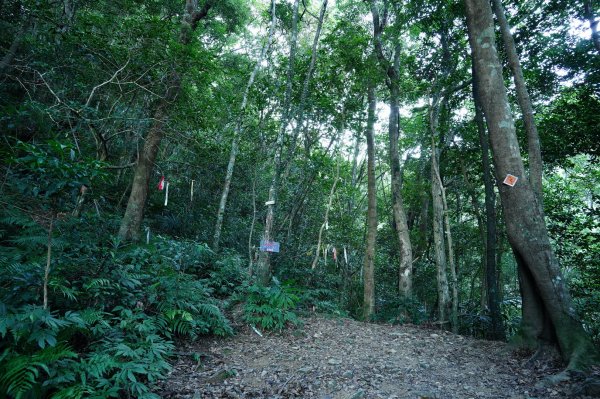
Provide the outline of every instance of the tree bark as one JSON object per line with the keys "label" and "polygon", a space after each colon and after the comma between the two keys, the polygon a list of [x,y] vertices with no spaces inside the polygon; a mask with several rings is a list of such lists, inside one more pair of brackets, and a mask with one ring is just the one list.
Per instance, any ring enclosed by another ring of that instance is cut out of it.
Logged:
{"label": "tree bark", "polygon": [[0,74],[4,73],[8,69],[12,62],[19,48],[24,37],[27,24],[24,22],[22,22],[7,52],[0,61]]}
{"label": "tree bark", "polygon": [[[523,308],[534,306],[533,314],[539,316],[538,328],[535,333],[528,332],[530,337],[540,344],[544,337],[539,333],[547,324],[555,337],[552,341],[559,349],[564,359],[569,362],[569,369],[583,369],[592,359],[595,351],[590,339],[577,317],[556,257],[552,249],[541,210],[536,204],[535,192],[525,175],[525,170],[519,147],[514,124],[502,75],[502,71],[496,47],[491,7],[487,0],[465,0],[469,38],[475,70],[478,82],[477,89],[488,127],[497,181],[505,219],[508,238],[515,254],[523,269],[531,278],[531,296],[523,296]],[[520,178],[513,187],[501,183],[507,174],[511,174]],[[539,299],[534,303],[530,302],[531,297]]]}
{"label": "tree bark", "polygon": [[332,206],[334,196],[336,187],[339,179],[339,159],[336,168],[336,175],[330,191],[329,200],[326,209],[325,213],[324,220],[319,230],[318,239],[315,257],[312,263],[311,267],[314,271],[318,262],[320,255],[320,250],[322,239],[323,230],[327,228],[328,224],[329,213]]}
{"label": "tree bark", "polygon": [[[267,212],[262,239],[265,241],[271,241],[274,219],[274,209],[277,198],[279,181],[279,177],[281,172],[283,145],[284,134],[289,122],[290,108],[292,93],[292,86],[294,75],[294,68],[297,44],[298,26],[298,14],[299,0],[295,0],[293,5],[292,28],[290,43],[289,63],[288,64],[286,89],[280,126],[275,146],[274,167],[268,198]],[[270,283],[272,273],[270,259],[270,253],[260,251],[259,258],[257,264],[256,272],[258,279],[258,283],[265,286]]]}
{"label": "tree bark", "polygon": [[438,318],[441,323],[448,321],[448,317],[451,313],[452,303],[450,297],[449,287],[447,273],[447,261],[444,234],[444,199],[442,182],[439,174],[438,157],[438,151],[435,144],[434,132],[436,131],[437,121],[437,105],[435,99],[430,111],[431,146],[431,177],[433,228],[434,252],[434,257],[437,270],[438,313]]}
{"label": "tree bark", "polygon": [[[318,44],[327,7],[328,0],[323,0],[320,12],[317,26],[311,50],[311,58],[306,76],[303,85],[297,117],[297,121],[294,134],[294,140],[296,140],[304,122],[304,111],[309,92],[309,87],[315,67],[318,51]],[[308,156],[310,150],[310,140],[306,139],[305,142],[305,150]],[[294,146],[292,146],[290,151],[293,151]]]}
{"label": "tree bark", "polygon": [[366,132],[367,148],[368,209],[367,214],[367,239],[363,270],[364,276],[363,318],[367,320],[373,315],[374,311],[375,294],[374,271],[375,248],[377,228],[377,206],[376,189],[375,166],[375,153],[374,134],[375,112],[376,103],[375,90],[371,82],[368,89],[368,111]]}
{"label": "tree bark", "polygon": [[498,20],[506,53],[508,58],[508,63],[512,72],[514,79],[518,101],[522,114],[528,141],[529,175],[530,182],[536,196],[539,206],[543,210],[542,166],[540,140],[534,118],[533,106],[526,86],[521,66],[515,43],[507,20],[504,11],[501,0],[493,0],[494,11]]}
{"label": "tree bark", "polygon": [[180,90],[180,80],[176,72],[172,72],[169,78],[170,86],[167,91],[165,98],[161,100],[154,113],[154,120],[150,129],[145,139],[143,148],[134,170],[134,175],[130,194],[125,213],[122,219],[118,235],[121,240],[139,241],[141,237],[140,232],[143,219],[145,203],[149,192],[149,183],[154,164],[163,135],[163,131],[164,125],[168,116],[168,111],[171,104],[175,99]]}
{"label": "tree bark", "polygon": [[[149,190],[149,183],[154,164],[164,133],[163,129],[168,116],[171,105],[175,100],[181,89],[181,79],[176,71],[172,71],[167,81],[168,85],[165,96],[160,101],[154,112],[152,125],[145,139],[142,152],[139,156],[135,167],[131,191],[126,210],[122,220],[118,234],[119,240],[126,240],[139,241],[141,224],[143,220],[145,203],[147,199]],[[207,0],[201,9],[197,9],[197,2],[193,0],[186,0],[185,14],[182,21],[182,28],[180,32],[180,40],[183,45],[188,45],[191,40],[190,34],[194,31],[200,20],[204,19],[213,5],[213,0]]]}
{"label": "tree bark", "polygon": [[473,95],[475,106],[475,119],[478,131],[480,145],[482,153],[482,164],[485,193],[486,236],[485,237],[485,281],[487,301],[487,305],[490,311],[492,332],[491,337],[498,340],[505,340],[506,336],[500,306],[500,302],[498,288],[496,253],[496,222],[495,195],[492,178],[489,155],[489,144],[485,129],[483,114],[481,108],[481,102],[477,93],[477,80],[475,71],[473,69]]}
{"label": "tree bark", "polygon": [[261,64],[266,55],[268,54],[273,35],[276,20],[275,7],[275,0],[271,1],[271,13],[272,17],[267,37],[266,42],[262,48],[259,57],[247,83],[243,96],[239,114],[232,142],[225,180],[219,205],[213,238],[213,243],[212,247],[213,251],[218,252],[224,215],[235,165],[237,155],[239,148],[239,140],[242,133],[249,92],[261,67]]}
{"label": "tree bark", "polygon": [[371,0],[371,11],[373,19],[374,30],[375,52],[379,61],[380,68],[385,72],[387,77],[386,82],[390,93],[389,100],[390,113],[389,118],[389,151],[391,175],[392,205],[395,227],[399,245],[400,253],[399,276],[399,291],[401,296],[409,299],[412,295],[412,271],[413,255],[406,215],[401,191],[402,187],[402,172],[400,164],[399,148],[398,144],[399,136],[399,80],[400,76],[399,65],[401,48],[399,42],[395,45],[393,57],[391,62],[385,57],[381,40],[381,35],[386,23],[385,18],[381,22],[375,0]]}

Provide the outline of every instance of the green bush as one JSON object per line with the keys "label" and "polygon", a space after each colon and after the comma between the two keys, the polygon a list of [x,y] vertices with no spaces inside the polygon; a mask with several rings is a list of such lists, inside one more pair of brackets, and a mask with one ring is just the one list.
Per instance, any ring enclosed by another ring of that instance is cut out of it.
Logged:
{"label": "green bush", "polygon": [[30,217],[13,210],[11,215],[5,210],[0,222],[2,233],[0,264],[0,397],[29,398],[131,397],[140,398],[158,398],[151,391],[153,385],[170,370],[168,360],[174,348],[172,340],[179,337],[194,338],[205,334],[232,335],[232,328],[220,309],[220,302],[214,298],[214,289],[206,281],[184,271],[209,269],[214,258],[195,260],[202,246],[189,242],[181,242],[159,237],[147,246],[123,246],[107,234],[101,220],[67,219],[56,221],[49,282],[49,305],[47,309],[40,307],[47,242],[42,225],[31,221]]}
{"label": "green bush", "polygon": [[297,324],[299,320],[294,310],[300,299],[296,293],[297,289],[284,285],[280,285],[274,278],[275,282],[271,287],[265,287],[257,285],[252,285],[246,286],[243,295],[245,295],[244,316],[245,321],[252,325],[267,330],[275,330],[280,331],[290,324]]}

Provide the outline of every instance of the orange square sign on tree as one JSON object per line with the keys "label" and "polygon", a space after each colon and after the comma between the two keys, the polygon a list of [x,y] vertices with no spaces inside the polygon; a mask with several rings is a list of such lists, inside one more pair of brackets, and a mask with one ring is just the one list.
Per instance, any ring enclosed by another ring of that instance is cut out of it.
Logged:
{"label": "orange square sign on tree", "polygon": [[507,174],[503,182],[503,184],[507,185],[513,188],[518,180],[518,177],[510,174]]}

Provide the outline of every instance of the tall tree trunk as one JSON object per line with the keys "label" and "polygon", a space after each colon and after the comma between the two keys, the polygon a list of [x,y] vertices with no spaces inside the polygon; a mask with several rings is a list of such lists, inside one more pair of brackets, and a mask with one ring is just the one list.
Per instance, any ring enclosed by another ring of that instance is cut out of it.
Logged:
{"label": "tall tree trunk", "polygon": [[163,131],[164,125],[168,116],[168,111],[171,104],[175,99],[180,90],[180,80],[178,75],[174,71],[169,78],[170,86],[167,91],[165,98],[161,100],[155,111],[152,125],[145,139],[141,154],[139,154],[137,163],[134,169],[134,175],[130,194],[125,213],[122,219],[118,235],[121,240],[126,240],[139,241],[145,203],[149,192],[149,182],[160,144],[164,134]]}
{"label": "tall tree trunk", "polygon": [[[443,145],[443,135],[438,133],[440,111],[446,108],[448,94],[442,96],[440,88],[434,88],[429,109],[429,125],[431,137],[431,182],[433,203],[434,227],[434,245],[436,264],[438,275],[438,312],[442,323],[446,321],[446,317],[449,316],[453,332],[458,332],[458,295],[456,269],[446,196],[439,165],[441,151],[436,145],[436,137],[440,136]],[[448,77],[451,71],[446,30],[440,30],[444,66],[438,80],[443,81]],[[447,270],[450,270],[452,297],[450,301]]]}
{"label": "tall tree trunk", "polygon": [[478,131],[480,145],[482,153],[482,164],[485,193],[486,236],[485,239],[485,281],[487,300],[487,305],[490,311],[492,332],[491,337],[494,339],[503,340],[506,338],[503,320],[501,315],[500,302],[498,288],[496,253],[496,221],[495,196],[492,178],[489,155],[489,144],[485,129],[483,114],[481,108],[481,102],[477,93],[477,77],[473,68],[473,95],[475,106],[475,119]]}
{"label": "tall tree trunk", "polygon": [[273,35],[276,20],[275,7],[275,0],[271,1],[271,14],[272,18],[267,37],[256,64],[249,78],[244,92],[232,143],[229,160],[226,172],[226,176],[219,206],[217,214],[217,218],[215,226],[212,249],[217,253],[219,246],[224,215],[237,155],[239,148],[239,139],[243,130],[247,101],[249,92],[253,84],[257,74],[261,68],[261,64],[266,55],[268,54]]}
{"label": "tall tree trunk", "polygon": [[402,171],[400,166],[399,145],[398,147],[399,133],[399,124],[398,83],[394,82],[390,90],[389,142],[389,148],[391,173],[392,206],[400,253],[399,276],[399,291],[401,296],[409,299],[412,295],[412,265],[413,261],[412,248],[404,205],[401,191],[402,189]]}
{"label": "tall tree trunk", "polygon": [[528,144],[529,178],[537,200],[540,207],[543,211],[542,167],[542,163],[540,141],[535,122],[533,109],[530,97],[525,82],[519,58],[514,41],[502,4],[501,0],[492,0],[494,11],[498,20],[506,53],[508,58],[508,63],[513,74],[519,106],[521,110],[527,136]]}
{"label": "tall tree trunk", "polygon": [[314,260],[313,260],[311,268],[315,269],[319,259],[320,255],[320,251],[322,239],[323,230],[326,229],[328,225],[329,213],[332,206],[334,196],[336,187],[339,179],[339,159],[336,168],[336,175],[330,191],[329,200],[326,209],[323,222],[320,228],[318,236],[318,240],[316,248],[316,252]]}
{"label": "tall tree trunk", "polygon": [[[138,241],[140,237],[140,229],[143,218],[145,204],[149,190],[149,183],[154,164],[164,132],[164,126],[169,114],[171,105],[175,100],[181,89],[181,80],[177,72],[172,71],[167,80],[168,84],[166,94],[160,101],[154,112],[152,125],[145,139],[142,152],[139,156],[134,171],[134,175],[130,195],[125,213],[122,219],[118,235],[119,239]],[[197,0],[186,0],[185,14],[182,21],[182,28],[180,34],[180,42],[184,45],[188,45],[191,40],[191,34],[196,28],[199,22],[206,17],[213,4],[214,0],[207,0],[201,9],[197,9]]]}
{"label": "tall tree trunk", "polygon": [[[309,87],[314,71],[317,58],[319,40],[327,7],[328,0],[323,0],[320,12],[317,26],[313,41],[311,52],[311,58],[306,76],[303,85],[303,89],[301,95],[297,118],[297,121],[294,134],[294,138],[297,138],[304,122],[304,111],[309,93]],[[310,151],[310,140],[305,140],[305,148],[307,155]],[[292,152],[293,148],[291,148]]]}
{"label": "tall tree trunk", "polygon": [[375,250],[377,227],[377,204],[376,191],[374,131],[376,100],[374,86],[370,82],[368,90],[368,111],[366,132],[367,148],[368,209],[367,214],[367,239],[363,270],[364,284],[363,313],[363,317],[366,321],[373,315],[375,298],[374,268]]}
{"label": "tall tree trunk", "polygon": [[452,291],[451,314],[451,325],[453,333],[458,333],[458,304],[459,300],[458,295],[458,290],[457,269],[453,241],[451,233],[448,206],[444,188],[439,175],[439,167],[438,169],[438,177],[440,184],[442,195],[442,201],[444,212],[444,219],[445,235],[448,257],[447,256],[450,273],[450,286]]}
{"label": "tall tree trunk", "polygon": [[485,311],[488,307],[486,281],[486,259],[487,249],[486,230],[484,224],[484,220],[483,213],[480,206],[474,186],[470,180],[466,166],[462,158],[460,161],[461,168],[463,175],[463,179],[465,186],[470,198],[477,222],[477,228],[480,236],[481,246],[481,282],[480,289],[481,287],[480,306],[481,310]]}
{"label": "tall tree trunk", "polygon": [[[294,75],[294,68],[297,44],[298,26],[298,16],[299,0],[295,0],[293,5],[292,28],[290,43],[289,63],[288,64],[286,88],[281,120],[275,147],[274,166],[268,198],[267,212],[262,239],[266,242],[272,240],[272,234],[274,219],[274,209],[277,198],[279,181],[279,177],[281,172],[283,145],[284,136],[289,122],[292,91],[292,86]],[[270,283],[272,272],[270,258],[270,253],[260,251],[259,258],[256,266],[256,272],[259,284],[266,285]]]}
{"label": "tall tree trunk", "polygon": [[[487,0],[465,0],[469,38],[475,70],[478,82],[477,89],[488,128],[498,186],[502,203],[508,238],[515,255],[531,282],[531,294],[523,297],[523,308],[531,306],[534,310],[530,313],[537,315],[535,335],[529,330],[530,337],[539,343],[545,338],[536,331],[550,330],[554,333],[551,341],[558,346],[564,359],[569,362],[569,369],[582,369],[590,362],[595,351],[590,339],[576,315],[573,304],[559,267],[558,261],[552,249],[541,210],[536,204],[535,192],[525,175],[525,170],[519,147],[514,124],[502,75],[502,68],[498,57],[495,40],[491,6]],[[508,173],[520,178],[513,187],[501,183]]]}
{"label": "tall tree trunk", "polygon": [[441,323],[448,321],[448,317],[451,313],[452,303],[451,303],[447,273],[447,262],[444,233],[445,228],[444,223],[444,190],[439,173],[438,158],[438,151],[435,144],[434,132],[436,131],[437,121],[437,105],[435,99],[433,105],[432,103],[430,114],[431,141],[432,145],[431,150],[431,179],[432,201],[433,225],[434,257],[437,270],[438,313],[438,318]]}
{"label": "tall tree trunk", "polygon": [[379,61],[380,68],[385,72],[387,77],[386,82],[390,93],[389,100],[390,111],[389,120],[389,151],[391,175],[392,205],[395,227],[399,245],[400,253],[399,276],[399,291],[402,296],[409,299],[412,295],[412,271],[413,255],[406,215],[401,191],[402,187],[402,172],[400,164],[399,148],[398,144],[399,136],[399,82],[400,77],[399,66],[401,47],[399,43],[395,45],[393,57],[391,63],[384,55],[381,35],[386,23],[385,18],[381,22],[375,0],[371,0],[371,11],[373,19],[374,30],[375,52]]}

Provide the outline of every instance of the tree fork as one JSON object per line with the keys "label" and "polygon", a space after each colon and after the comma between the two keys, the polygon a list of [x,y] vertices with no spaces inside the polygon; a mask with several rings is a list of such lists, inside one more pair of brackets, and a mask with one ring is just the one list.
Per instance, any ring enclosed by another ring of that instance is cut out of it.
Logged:
{"label": "tree fork", "polygon": [[[506,90],[502,76],[502,71],[496,48],[495,37],[491,6],[486,0],[465,0],[469,38],[478,84],[478,93],[482,101],[482,108],[487,122],[499,190],[506,223],[508,239],[518,259],[523,260],[523,268],[531,274],[533,285],[540,298],[547,313],[535,312],[551,326],[556,337],[556,343],[564,360],[568,362],[568,370],[583,370],[591,363],[596,362],[596,352],[590,339],[576,315],[573,304],[559,267],[558,261],[553,251],[540,207],[536,206],[536,197],[534,191],[525,175],[525,171],[519,148],[514,122],[510,109]],[[504,178],[508,173],[522,178],[513,187],[502,184]],[[536,339],[539,343],[542,338],[538,335]]]}

